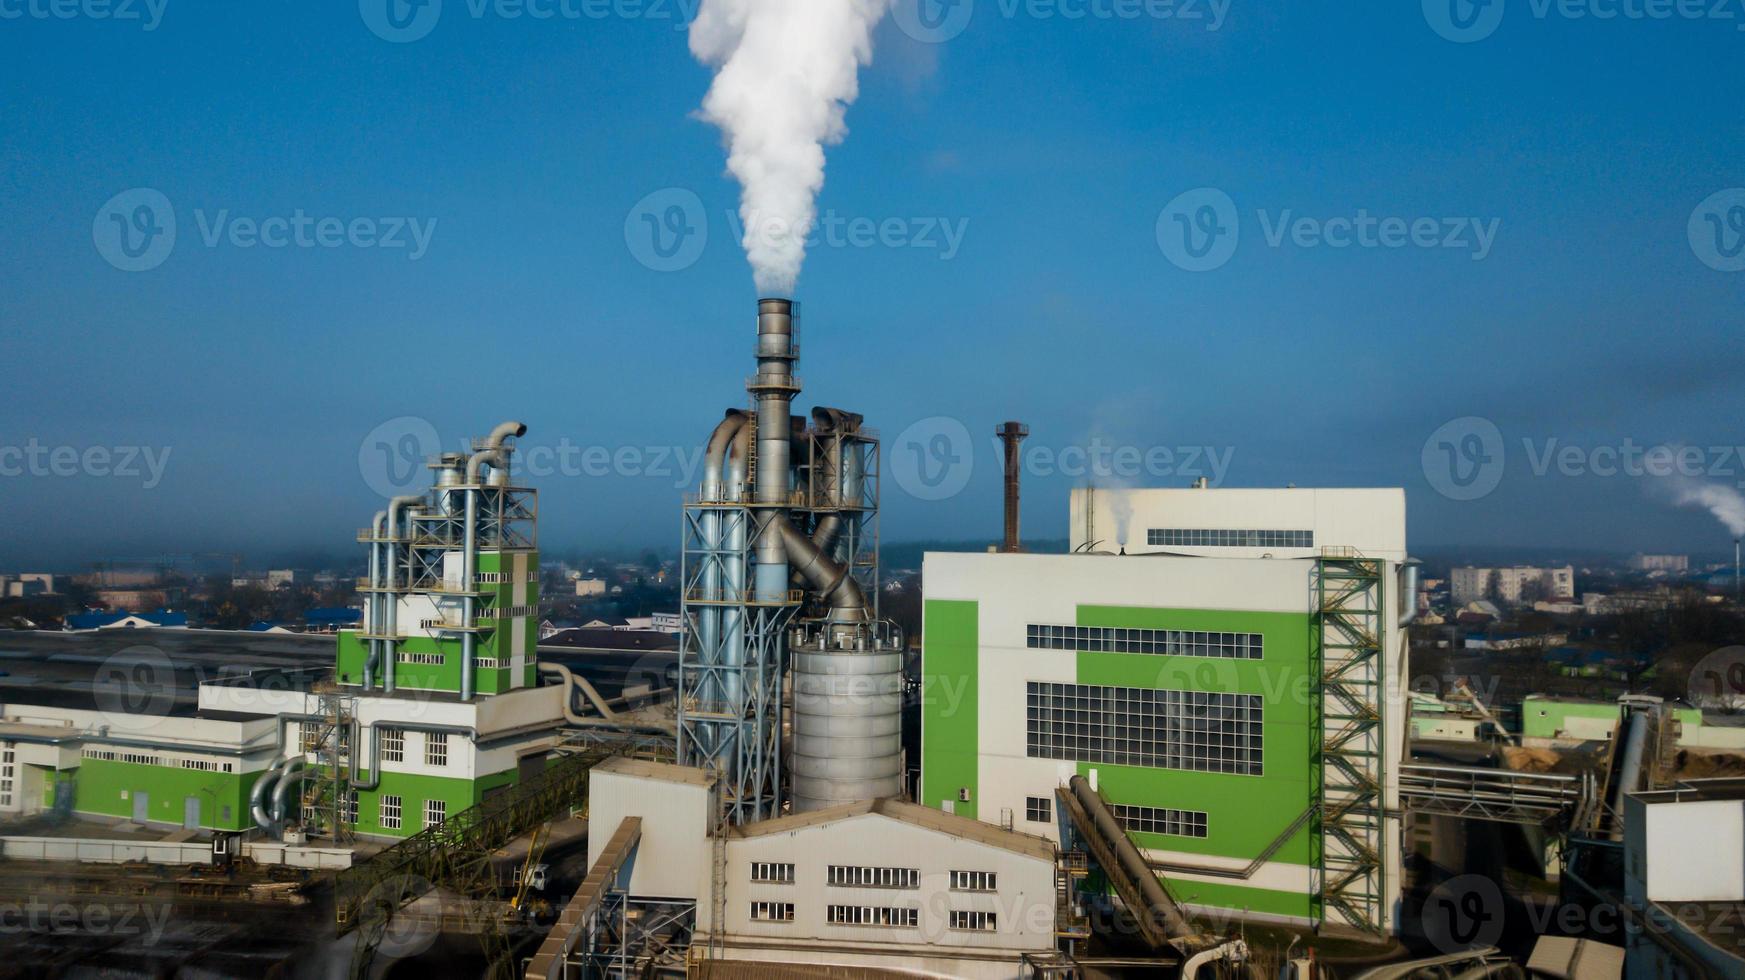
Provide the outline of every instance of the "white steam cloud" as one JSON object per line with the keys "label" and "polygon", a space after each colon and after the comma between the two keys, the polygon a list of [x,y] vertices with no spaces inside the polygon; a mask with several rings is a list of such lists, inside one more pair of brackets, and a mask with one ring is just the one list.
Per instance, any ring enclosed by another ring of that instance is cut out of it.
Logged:
{"label": "white steam cloud", "polygon": [[791,296],[804,259],[805,242],[816,220],[816,197],[824,185],[825,145],[839,143],[846,134],[845,111],[858,95],[858,71],[872,56],[872,31],[886,11],[891,0],[704,0],[690,29],[689,42],[694,57],[718,71],[700,111],[703,118],[723,130],[728,153],[728,169],[743,187],[741,214],[744,224],[744,243],[761,295]]}
{"label": "white steam cloud", "polygon": [[1727,526],[1734,537],[1745,537],[1745,497],[1737,489],[1723,484],[1701,483],[1690,482],[1680,485],[1675,492],[1677,503],[1682,506],[1701,506]]}

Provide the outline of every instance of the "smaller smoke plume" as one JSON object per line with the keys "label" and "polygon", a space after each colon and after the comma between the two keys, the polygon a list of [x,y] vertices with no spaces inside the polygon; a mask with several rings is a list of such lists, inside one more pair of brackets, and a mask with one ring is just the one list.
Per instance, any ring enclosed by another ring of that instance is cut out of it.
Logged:
{"label": "smaller smoke plume", "polygon": [[1115,522],[1117,542],[1123,549],[1128,544],[1131,524],[1133,516],[1133,508],[1128,487],[1103,487],[1102,492],[1107,494],[1110,512]]}
{"label": "smaller smoke plume", "polygon": [[1723,524],[1727,526],[1734,538],[1745,537],[1745,496],[1731,486],[1709,483],[1690,483],[1679,486],[1676,491],[1676,502],[1682,506],[1699,506],[1706,509]]}

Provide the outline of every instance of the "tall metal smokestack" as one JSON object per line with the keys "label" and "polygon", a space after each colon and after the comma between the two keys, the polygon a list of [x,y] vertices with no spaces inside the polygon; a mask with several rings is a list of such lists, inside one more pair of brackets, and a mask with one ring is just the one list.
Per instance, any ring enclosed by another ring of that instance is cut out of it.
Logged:
{"label": "tall metal smokestack", "polygon": [[1029,434],[1027,425],[1017,421],[1007,421],[995,432],[1002,440],[1004,447],[1004,539],[1002,551],[1006,553],[1016,553],[1020,551],[1020,444]]}
{"label": "tall metal smokestack", "polygon": [[1741,538],[1735,538],[1735,599],[1736,603],[1740,603],[1742,598],[1741,591]]}

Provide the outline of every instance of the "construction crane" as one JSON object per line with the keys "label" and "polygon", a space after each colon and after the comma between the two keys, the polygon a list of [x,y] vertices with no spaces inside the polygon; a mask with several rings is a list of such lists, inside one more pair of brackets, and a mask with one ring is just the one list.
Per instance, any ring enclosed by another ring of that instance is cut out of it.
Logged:
{"label": "construction crane", "polygon": [[546,865],[537,862],[549,843],[552,825],[551,821],[547,821],[534,833],[525,859],[515,876],[516,893],[509,903],[509,915],[511,919],[524,918],[527,914],[527,902],[529,890],[544,890]]}

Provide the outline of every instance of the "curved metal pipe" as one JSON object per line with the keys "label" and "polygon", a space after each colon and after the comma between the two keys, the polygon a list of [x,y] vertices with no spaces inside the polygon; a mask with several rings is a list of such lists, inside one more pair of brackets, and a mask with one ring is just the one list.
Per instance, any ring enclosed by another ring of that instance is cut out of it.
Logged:
{"label": "curved metal pipe", "polygon": [[575,712],[573,705],[573,695],[575,691],[580,690],[600,714],[600,719],[611,720],[617,715],[608,705],[592,684],[576,675],[565,665],[553,662],[538,664],[539,671],[560,677],[566,690],[563,702],[563,710],[566,721],[578,724],[586,723],[592,720]]}
{"label": "curved metal pipe", "polygon": [[369,557],[369,580],[372,590],[368,599],[369,615],[366,622],[366,629],[372,638],[368,640],[369,653],[363,671],[363,691],[372,691],[375,672],[380,664],[382,655],[381,640],[374,638],[380,635],[380,620],[382,613],[383,593],[379,591],[382,584],[381,556],[383,529],[387,516],[386,511],[379,511],[375,516],[372,526],[373,531]]}
{"label": "curved metal pipe", "polygon": [[[387,567],[385,587],[388,591],[384,595],[386,606],[383,648],[383,692],[391,694],[395,691],[399,637],[397,631],[398,596],[396,592],[398,561],[396,544],[390,540],[383,545]],[[406,507],[421,504],[425,498],[416,494],[393,497],[388,506],[386,529],[389,538],[399,537],[403,512]]]}
{"label": "curved metal pipe", "polygon": [[812,585],[813,589],[829,602],[833,621],[865,621],[868,617],[865,598],[859,584],[849,573],[847,568],[824,554],[813,541],[801,533],[784,517],[778,517],[776,527],[794,571]]}
{"label": "curved metal pipe", "polygon": [[466,497],[463,538],[462,624],[462,650],[460,696],[463,701],[471,701],[475,695],[476,677],[475,661],[477,637],[471,629],[476,608],[476,600],[474,595],[478,544],[478,524],[479,474],[482,467],[488,463],[496,470],[507,473],[507,454],[503,446],[505,439],[524,436],[528,428],[522,422],[510,421],[498,425],[487,437],[484,448],[469,457],[466,470]]}
{"label": "curved metal pipe", "polygon": [[[499,457],[505,439],[512,437],[518,438],[526,434],[527,428],[525,424],[515,421],[509,421],[498,425],[487,438],[483,449],[472,454],[468,459],[465,482],[469,485],[476,485],[479,481],[479,469],[485,462]],[[501,469],[506,467],[496,464]]]}
{"label": "curved metal pipe", "polygon": [[748,413],[735,409],[729,411],[713,432],[708,443],[701,490],[704,501],[722,500],[723,487],[732,483],[727,477],[724,462],[739,433],[744,430],[749,419]]}
{"label": "curved metal pipe", "polygon": [[282,834],[286,822],[287,796],[289,789],[312,775],[305,760],[298,758],[291,760],[284,769],[272,791],[272,804],[271,813],[277,834]]}
{"label": "curved metal pipe", "polygon": [[276,760],[256,781],[250,791],[250,813],[257,824],[263,831],[272,832],[272,821],[266,810],[267,795],[271,790],[274,783],[278,780],[282,768],[289,760],[289,756]]}

